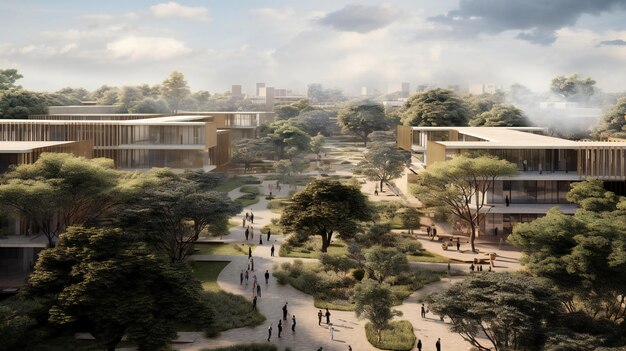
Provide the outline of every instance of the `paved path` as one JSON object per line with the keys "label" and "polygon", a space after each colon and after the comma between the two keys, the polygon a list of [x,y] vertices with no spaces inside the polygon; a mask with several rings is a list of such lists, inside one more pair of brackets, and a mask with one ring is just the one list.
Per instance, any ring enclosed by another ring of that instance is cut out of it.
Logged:
{"label": "paved path", "polygon": [[[262,293],[258,303],[259,311],[268,318],[263,325],[252,328],[239,328],[222,332],[218,338],[206,339],[202,333],[180,333],[181,338],[195,340],[193,343],[173,345],[176,350],[197,350],[253,342],[261,343],[267,341],[267,330],[270,322],[273,326],[272,343],[278,346],[280,351],[289,346],[293,351],[314,350],[321,346],[330,351],[347,350],[350,344],[355,351],[377,350],[367,342],[364,328],[366,321],[357,319],[354,312],[331,311],[331,320],[335,328],[335,340],[330,340],[328,327],[324,324],[318,327],[317,310],[313,304],[313,297],[299,291],[288,285],[278,285],[274,277],[271,277],[268,286],[264,282],[263,275],[266,269],[272,272],[274,265],[283,262],[292,262],[294,258],[270,257],[270,244],[266,243],[266,233],[263,237],[264,244],[256,247],[253,251],[253,257],[255,261],[255,272],[261,285]],[[444,350],[468,350],[471,346],[457,334],[449,332],[446,324],[441,322],[438,317],[429,314],[425,320],[419,317],[420,300],[432,291],[442,288],[451,283],[447,280],[432,284],[411,295],[402,305],[397,307],[405,315],[399,319],[412,321],[416,335],[424,342],[424,350],[434,350],[434,341],[440,336],[443,341]],[[192,260],[227,260],[232,261],[222,271],[218,278],[218,283],[223,290],[252,299],[252,283],[239,285],[239,272],[247,267],[247,256],[211,255],[193,255]],[[245,208],[235,219],[241,223],[244,213],[252,211],[255,217],[255,230],[254,243],[258,245],[259,229],[279,216],[267,209],[268,200],[262,196],[258,204]],[[289,317],[288,321],[283,321],[283,331],[281,339],[277,337],[277,324],[282,315],[282,306],[288,301]],[[243,242],[243,227],[238,226],[231,229],[231,234],[223,238],[228,242]],[[271,241],[275,246],[276,255],[278,255],[280,245],[284,239],[282,235],[272,235]],[[279,195],[273,188],[275,196],[288,197],[289,186],[283,186]],[[296,333],[291,332],[291,317],[293,313],[297,319]],[[242,194],[237,189],[228,193],[233,199]],[[276,182],[262,182],[262,193],[267,192],[267,184]]]}

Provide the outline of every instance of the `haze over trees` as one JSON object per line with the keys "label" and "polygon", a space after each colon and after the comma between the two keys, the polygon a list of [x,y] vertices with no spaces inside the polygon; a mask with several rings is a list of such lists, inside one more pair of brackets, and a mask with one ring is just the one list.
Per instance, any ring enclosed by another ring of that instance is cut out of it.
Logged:
{"label": "haze over trees", "polygon": [[599,126],[594,130],[594,134],[598,137],[603,138],[611,137],[626,138],[626,97],[623,97],[618,100],[614,106],[604,113],[604,114],[601,118]]}
{"label": "haze over trees", "polygon": [[468,125],[478,127],[478,126],[491,127],[523,127],[530,126],[530,122],[523,111],[512,105],[500,104],[496,104],[491,109],[476,116],[471,120],[470,120]]}
{"label": "haze over trees", "polygon": [[571,101],[579,101],[584,102],[589,100],[589,99],[596,91],[595,85],[596,81],[589,77],[585,78],[579,77],[578,74],[573,74],[568,76],[557,76],[552,79],[550,86],[551,91]]}
{"label": "haze over trees", "polygon": [[353,102],[349,103],[340,109],[337,116],[337,122],[341,127],[343,132],[353,134],[356,136],[367,146],[368,137],[372,132],[377,131],[385,130],[389,129],[389,121],[386,117],[384,108],[381,104],[365,101],[367,102]]}
{"label": "haze over trees", "polygon": [[458,97],[450,90],[437,88],[410,96],[404,106],[401,115],[402,121],[404,125],[417,126],[466,126],[471,117],[471,113],[463,100]]}
{"label": "haze over trees", "polygon": [[490,156],[469,157],[465,156],[456,156],[450,160],[442,162],[436,162],[418,175],[418,181],[411,191],[430,211],[451,215],[469,227],[471,248],[475,252],[474,240],[483,218],[481,211],[487,202],[487,193],[492,187],[494,181],[498,178],[517,174],[517,168],[515,164]]}

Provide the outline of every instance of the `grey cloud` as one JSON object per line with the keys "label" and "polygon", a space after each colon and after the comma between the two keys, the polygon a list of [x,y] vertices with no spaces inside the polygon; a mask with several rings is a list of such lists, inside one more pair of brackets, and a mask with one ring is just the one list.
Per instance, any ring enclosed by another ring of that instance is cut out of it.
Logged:
{"label": "grey cloud", "polygon": [[433,17],[429,20],[449,26],[453,35],[464,37],[475,37],[482,34],[498,34],[509,30],[520,31],[516,38],[540,45],[551,45],[557,38],[556,31],[561,28],[574,25],[583,14],[598,15],[602,13],[626,8],[626,0],[506,0],[461,0],[458,9],[450,11],[446,14]]}
{"label": "grey cloud", "polygon": [[337,30],[364,33],[370,32],[385,27],[389,25],[401,17],[401,12],[392,5],[384,4],[377,6],[366,6],[354,4],[350,4],[339,10],[327,14],[316,22],[320,24],[332,27]]}
{"label": "grey cloud", "polygon": [[597,45],[600,46],[626,46],[626,41],[621,39],[616,39],[614,40],[610,40],[602,41]]}

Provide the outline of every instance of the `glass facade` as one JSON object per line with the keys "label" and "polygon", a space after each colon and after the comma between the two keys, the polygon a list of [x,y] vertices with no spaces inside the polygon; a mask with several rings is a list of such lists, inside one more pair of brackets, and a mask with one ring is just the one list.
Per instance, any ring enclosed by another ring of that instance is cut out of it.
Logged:
{"label": "glass facade", "polygon": [[522,181],[502,181],[502,191],[501,196],[498,191],[498,185],[494,186],[494,191],[490,194],[489,201],[492,203],[502,203],[504,198],[508,196],[512,204],[532,204],[536,203],[543,204],[564,204],[568,203],[566,197],[567,193],[570,189],[570,181],[546,181],[524,180]]}

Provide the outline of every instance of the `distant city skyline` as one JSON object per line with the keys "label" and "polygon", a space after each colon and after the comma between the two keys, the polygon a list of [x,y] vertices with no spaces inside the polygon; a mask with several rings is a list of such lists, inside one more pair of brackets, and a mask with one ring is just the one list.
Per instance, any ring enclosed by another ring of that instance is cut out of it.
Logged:
{"label": "distant city skyline", "polygon": [[184,0],[174,1],[110,1],[99,3],[72,0],[55,2],[5,0],[0,5],[0,68],[16,68],[25,76],[19,83],[28,89],[54,91],[66,86],[93,89],[103,85],[159,84],[173,70],[184,72],[193,90],[207,90],[212,93],[228,91],[232,85],[242,85],[243,93],[254,95],[256,81],[304,94],[307,84],[320,83],[329,88],[337,87],[352,95],[359,95],[363,85],[385,92],[388,84],[410,82],[412,93],[419,84],[470,86],[477,83],[492,83],[506,87],[518,82],[536,91],[546,91],[553,75],[576,73],[594,78],[599,88],[608,92],[623,91],[623,78],[626,73],[626,1],[540,0],[444,0],[435,2],[423,0],[290,2],[277,0],[212,2]]}

